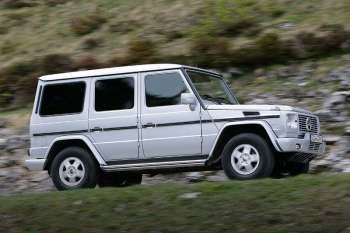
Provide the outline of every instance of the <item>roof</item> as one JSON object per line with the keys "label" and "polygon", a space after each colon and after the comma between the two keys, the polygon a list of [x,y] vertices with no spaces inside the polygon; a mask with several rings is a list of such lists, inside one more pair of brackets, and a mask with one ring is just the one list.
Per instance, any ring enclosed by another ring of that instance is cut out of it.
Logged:
{"label": "roof", "polygon": [[92,77],[99,76],[119,74],[120,74],[143,72],[160,70],[173,69],[177,69],[185,66],[181,65],[175,64],[148,64],[146,65],[138,65],[118,67],[113,68],[109,68],[90,70],[73,72],[56,74],[48,75],[40,77],[39,79],[45,81],[52,81],[65,79],[80,78]]}
{"label": "roof", "polygon": [[38,78],[43,81],[51,81],[68,79],[94,77],[98,76],[113,75],[132,73],[143,72],[162,70],[176,69],[183,68],[189,68],[204,71],[219,75],[216,72],[188,66],[176,64],[148,64],[146,65],[140,65],[126,66],[111,68],[98,69],[73,72],[55,74],[42,76],[42,77]]}

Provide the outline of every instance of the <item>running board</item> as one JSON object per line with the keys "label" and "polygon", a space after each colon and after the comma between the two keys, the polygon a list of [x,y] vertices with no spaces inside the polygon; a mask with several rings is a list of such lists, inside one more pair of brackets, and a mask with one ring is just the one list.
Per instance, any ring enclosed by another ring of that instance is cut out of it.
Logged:
{"label": "running board", "polygon": [[174,168],[194,167],[198,167],[205,166],[206,159],[201,159],[199,160],[192,160],[176,161],[156,162],[125,164],[111,165],[107,165],[101,166],[102,170],[107,172],[120,171],[132,171],[151,170],[155,169]]}

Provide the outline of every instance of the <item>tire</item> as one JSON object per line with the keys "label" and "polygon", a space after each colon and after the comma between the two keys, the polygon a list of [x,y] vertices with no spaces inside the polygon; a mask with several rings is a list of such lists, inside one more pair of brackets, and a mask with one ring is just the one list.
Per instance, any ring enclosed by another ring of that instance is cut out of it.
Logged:
{"label": "tire", "polygon": [[134,173],[129,173],[131,174],[125,173],[106,173],[102,172],[99,178],[99,179],[98,183],[99,187],[123,187],[137,184],[141,184],[142,180],[142,174]]}
{"label": "tire", "polygon": [[250,179],[267,177],[271,175],[273,171],[275,162],[272,150],[268,144],[261,136],[251,133],[243,133],[233,137],[225,146],[223,150],[221,160],[224,171],[228,178],[231,179],[247,180]]}
{"label": "tire", "polygon": [[80,147],[69,147],[64,149],[56,155],[51,165],[50,174],[51,172],[51,177],[55,186],[58,190],[69,190],[83,188],[94,188],[97,183],[97,166],[92,156],[89,152],[84,149]]}
{"label": "tire", "polygon": [[308,173],[309,169],[309,162],[305,163],[291,163],[288,165],[288,169],[291,176],[295,176],[297,175],[304,174]]}

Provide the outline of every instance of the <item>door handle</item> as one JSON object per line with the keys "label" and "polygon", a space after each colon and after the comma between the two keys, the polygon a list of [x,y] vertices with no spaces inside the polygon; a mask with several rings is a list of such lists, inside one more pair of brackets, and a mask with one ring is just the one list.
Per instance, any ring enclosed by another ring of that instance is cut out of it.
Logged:
{"label": "door handle", "polygon": [[90,130],[92,132],[98,132],[104,130],[100,127],[95,127]]}
{"label": "door handle", "polygon": [[152,128],[156,127],[156,124],[149,122],[150,123],[146,123],[144,126],[143,124],[143,128]]}

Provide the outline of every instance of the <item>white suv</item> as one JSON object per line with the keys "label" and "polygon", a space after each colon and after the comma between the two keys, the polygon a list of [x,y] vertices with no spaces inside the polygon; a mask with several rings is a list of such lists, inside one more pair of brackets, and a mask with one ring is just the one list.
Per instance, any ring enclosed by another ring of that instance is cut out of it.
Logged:
{"label": "white suv", "polygon": [[29,158],[26,162],[28,168],[34,170],[48,170],[56,187],[60,190],[100,186],[120,186],[141,183],[143,174],[152,174],[181,171],[224,169],[227,176],[232,179],[249,179],[285,173],[296,174],[307,172],[309,163],[315,156],[324,152],[318,117],[304,110],[286,106],[266,105],[240,105],[227,84],[219,74],[206,70],[186,66],[170,64],[153,64],[84,71],[43,76],[39,80],[30,124],[31,146],[29,150]]}

